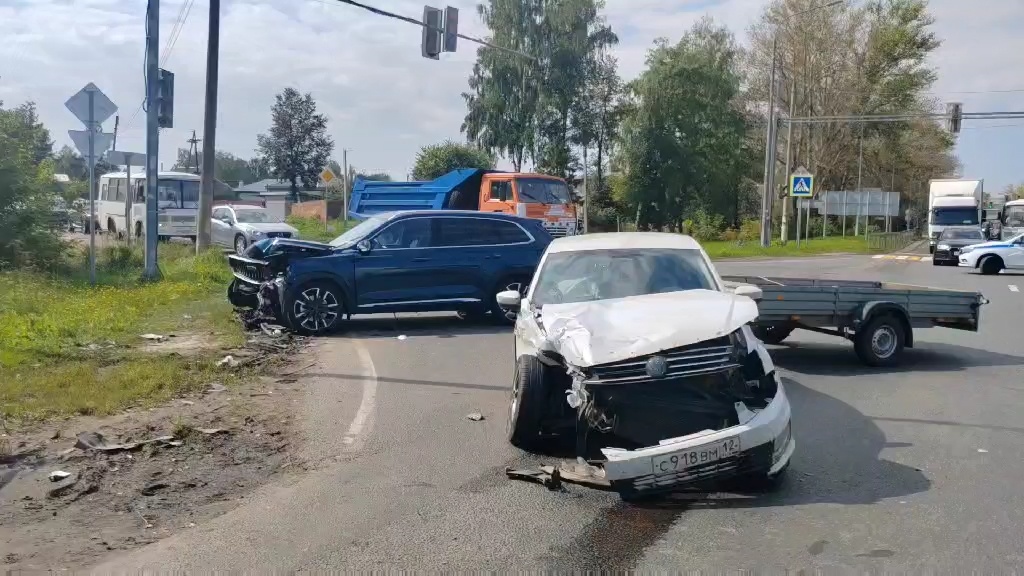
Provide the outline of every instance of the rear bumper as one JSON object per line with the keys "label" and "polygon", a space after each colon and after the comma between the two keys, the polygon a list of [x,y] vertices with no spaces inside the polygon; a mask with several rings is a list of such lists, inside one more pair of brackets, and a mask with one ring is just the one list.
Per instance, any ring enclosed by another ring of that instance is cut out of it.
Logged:
{"label": "rear bumper", "polygon": [[959,252],[953,253],[948,250],[935,250],[933,254],[933,260],[937,261],[959,263],[960,257]]}
{"label": "rear bumper", "polygon": [[[659,445],[633,450],[606,448],[601,450],[607,461],[602,464],[605,478],[617,492],[627,494],[650,494],[686,488],[699,488],[738,476],[763,474],[769,476],[777,473],[785,467],[795,450],[795,442],[791,430],[791,409],[781,382],[776,395],[766,407],[745,423],[716,431],[710,430],[675,439],[663,440]],[[740,452],[707,464],[700,464],[669,472],[657,469],[654,463],[664,457],[676,454],[681,455],[730,439],[739,439]]]}

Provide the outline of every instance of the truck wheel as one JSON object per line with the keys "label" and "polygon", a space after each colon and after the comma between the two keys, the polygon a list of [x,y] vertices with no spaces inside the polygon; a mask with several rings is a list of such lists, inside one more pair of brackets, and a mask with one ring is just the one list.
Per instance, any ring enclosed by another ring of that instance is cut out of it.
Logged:
{"label": "truck wheel", "polygon": [[898,363],[904,348],[907,336],[903,322],[891,315],[881,315],[870,320],[862,329],[858,330],[854,338],[854,346],[857,356],[866,364],[873,367],[892,366]]}
{"label": "truck wheel", "polygon": [[545,367],[535,356],[524,356],[517,359],[513,381],[506,431],[508,440],[512,445],[527,451],[536,450],[541,442],[541,425],[543,421],[547,394],[545,378]]}
{"label": "truck wheel", "polygon": [[290,290],[284,305],[284,313],[290,327],[298,333],[306,335],[325,335],[336,331],[340,326],[345,314],[345,309],[341,290],[334,283],[325,281],[316,281],[301,285],[298,289]]}
{"label": "truck wheel", "polygon": [[998,274],[1004,267],[1003,261],[999,256],[993,255],[982,257],[982,260],[979,266],[981,273],[985,275],[989,275]]}
{"label": "truck wheel", "polygon": [[753,329],[754,334],[764,343],[776,345],[780,344],[794,331],[794,327],[776,326],[758,326]]}

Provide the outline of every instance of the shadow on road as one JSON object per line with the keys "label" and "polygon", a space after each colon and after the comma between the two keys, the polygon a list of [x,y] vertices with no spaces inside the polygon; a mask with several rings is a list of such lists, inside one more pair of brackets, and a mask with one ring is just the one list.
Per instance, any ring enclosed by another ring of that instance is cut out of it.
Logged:
{"label": "shadow on road", "polygon": [[877,368],[864,365],[855,355],[852,345],[837,340],[836,344],[804,343],[769,347],[773,361],[779,366],[787,370],[806,375],[853,376],[873,374],[913,372],[940,372],[957,371],[975,367],[1024,366],[1024,357],[1015,356],[950,344],[926,342],[919,343],[916,348],[905,350],[903,358],[898,366]]}
{"label": "shadow on road", "polygon": [[454,314],[425,316],[409,315],[377,315],[373,317],[364,317],[356,316],[346,323],[336,336],[372,339],[379,338],[394,338],[400,335],[411,336],[430,336],[442,338],[453,338],[468,335],[511,333],[511,326],[502,325],[487,319],[477,321],[463,320]]}
{"label": "shadow on road", "polygon": [[862,505],[924,492],[930,489],[931,482],[920,469],[880,458],[883,448],[896,449],[910,445],[905,442],[890,442],[872,418],[866,416],[853,407],[830,396],[806,387],[791,379],[783,379],[793,410],[793,429],[798,444],[786,478],[776,492],[762,494],[704,493],[677,493],[661,499],[638,503],[618,503],[604,510],[571,542],[550,552],[544,558],[554,569],[591,570],[631,570],[641,560],[646,549],[662,540],[685,512],[695,509],[736,509],[818,504]]}

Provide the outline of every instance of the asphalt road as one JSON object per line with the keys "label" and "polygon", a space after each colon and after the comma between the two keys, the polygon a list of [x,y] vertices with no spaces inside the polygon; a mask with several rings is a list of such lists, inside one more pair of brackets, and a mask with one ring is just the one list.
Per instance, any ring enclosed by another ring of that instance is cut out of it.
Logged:
{"label": "asphalt road", "polygon": [[[470,328],[447,316],[360,320],[347,336],[320,342],[320,363],[308,379],[310,456],[324,463],[320,469],[288,485],[267,487],[235,512],[98,568],[223,569],[384,569],[457,570],[564,569],[716,570],[850,567],[863,570],[963,569],[1004,572],[1024,563],[1019,527],[1024,524],[1024,493],[1016,487],[1024,472],[1024,354],[1021,349],[1024,276],[983,277],[921,261],[851,257],[720,263],[721,273],[881,280],[980,291],[992,302],[984,308],[980,333],[935,329],[917,331],[917,346],[899,369],[868,369],[858,362],[849,343],[827,336],[796,332],[785,345],[771,348],[793,405],[797,450],[785,484],[777,494],[756,496],[717,494],[679,496],[644,506],[620,503],[617,496],[574,487],[560,493],[504,478],[503,468],[541,462],[517,451],[504,442],[505,415],[513,362],[511,332],[483,327]],[[479,410],[487,419],[471,422],[465,415]]]}

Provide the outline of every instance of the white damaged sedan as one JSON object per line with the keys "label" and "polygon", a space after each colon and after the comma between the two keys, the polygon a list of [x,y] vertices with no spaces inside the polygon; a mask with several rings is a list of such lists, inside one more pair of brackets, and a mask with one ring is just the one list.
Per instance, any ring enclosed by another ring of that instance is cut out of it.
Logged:
{"label": "white damaged sedan", "polygon": [[515,313],[515,366],[507,429],[510,443],[527,451],[548,452],[558,438],[574,438],[576,454],[586,471],[570,473],[586,484],[619,492],[626,499],[685,488],[702,489],[728,479],[741,478],[771,485],[784,473],[795,447],[790,420],[790,406],[769,354],[747,325],[758,316],[759,288],[747,285],[726,286],[699,244],[688,236],[664,233],[609,233],[559,238],[550,244],[525,295],[515,291],[500,292],[496,299],[510,313]]}

